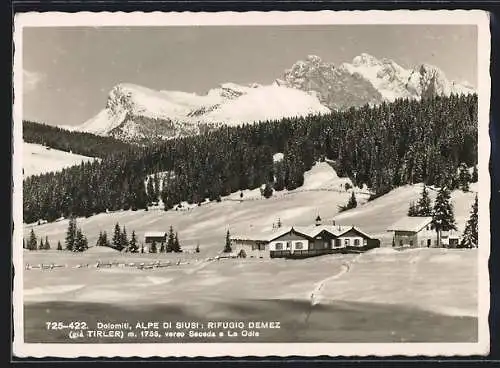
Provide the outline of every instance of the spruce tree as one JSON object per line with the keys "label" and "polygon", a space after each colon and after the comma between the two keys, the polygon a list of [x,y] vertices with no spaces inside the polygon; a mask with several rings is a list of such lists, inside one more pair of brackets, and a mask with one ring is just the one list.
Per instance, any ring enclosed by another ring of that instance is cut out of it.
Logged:
{"label": "spruce tree", "polygon": [[428,193],[426,186],[424,185],[421,195],[420,199],[418,201],[416,208],[416,216],[420,216],[424,217],[428,216],[432,216],[432,211],[431,200]]}
{"label": "spruce tree", "polygon": [[102,230],[101,232],[100,230],[99,235],[96,243],[96,247],[103,246],[102,240],[103,236]]}
{"label": "spruce tree", "polygon": [[48,239],[47,235],[45,239],[44,249],[46,250],[50,250],[51,248],[50,244],[48,240]]}
{"label": "spruce tree", "polygon": [[120,250],[127,249],[129,244],[128,238],[125,226],[124,226],[120,236]]}
{"label": "spruce tree", "polygon": [[112,241],[113,248],[114,248],[117,250],[121,250],[122,238],[122,236],[121,231],[119,223],[116,223],[114,231],[114,233]]}
{"label": "spruce tree", "polygon": [[472,177],[471,178],[471,182],[475,183],[478,182],[478,172],[477,165],[475,165],[473,169]]}
{"label": "spruce tree", "polygon": [[169,252],[173,252],[174,250],[175,236],[174,231],[172,226],[170,226],[169,231],[167,242],[167,247],[166,251]]}
{"label": "spruce tree", "polygon": [[88,242],[81,229],[82,228],[78,228],[76,234],[75,245],[73,251],[78,252],[83,252],[87,250],[88,248]]}
{"label": "spruce tree", "polygon": [[28,249],[31,250],[36,250],[37,248],[37,238],[35,233],[33,229],[31,229],[30,236],[28,244]]}
{"label": "spruce tree", "polygon": [[434,207],[433,214],[433,223],[437,233],[438,239],[438,247],[442,246],[441,245],[441,235],[442,231],[457,230],[454,217],[453,207],[451,203],[451,198],[450,193],[447,187],[442,187],[437,195]]}
{"label": "spruce tree", "polygon": [[129,251],[133,253],[137,253],[138,252],[138,248],[136,236],[135,231],[133,231],[131,237],[131,239],[129,243]]}
{"label": "spruce tree", "polygon": [[264,188],[262,192],[262,194],[266,199],[270,198],[273,194],[273,189],[270,183],[266,183]]}
{"label": "spruce tree", "polygon": [[102,246],[111,247],[111,246],[107,237],[107,232],[105,231],[103,231],[102,238]]}
{"label": "spruce tree", "polygon": [[413,217],[418,216],[418,211],[416,206],[414,202],[412,201],[410,204],[407,214],[409,217]]}
{"label": "spruce tree", "polygon": [[65,240],[65,246],[67,250],[72,251],[73,251],[75,244],[77,229],[76,219],[75,217],[71,217],[69,221],[68,227]]}
{"label": "spruce tree", "polygon": [[477,194],[471,210],[470,216],[468,220],[461,240],[460,247],[465,248],[478,248],[478,199]]}
{"label": "spruce tree", "polygon": [[465,163],[461,163],[459,169],[459,174],[458,181],[459,187],[462,191],[467,192],[469,191],[469,184],[472,180],[471,176]]}
{"label": "spruce tree", "polygon": [[353,191],[347,205],[348,209],[356,208],[357,206],[357,201],[354,193]]}
{"label": "spruce tree", "polygon": [[224,248],[223,252],[226,253],[230,253],[232,252],[231,241],[230,234],[229,230],[227,230],[226,239]]}
{"label": "spruce tree", "polygon": [[176,231],[174,241],[174,252],[182,252],[178,237],[178,233]]}
{"label": "spruce tree", "polygon": [[62,251],[63,250],[62,245],[60,241],[58,241],[57,248],[58,251]]}
{"label": "spruce tree", "polygon": [[45,248],[45,244],[44,246],[43,240],[44,239],[40,238],[40,242],[38,248],[40,250],[44,250]]}
{"label": "spruce tree", "polygon": [[145,253],[144,252],[144,244],[141,244],[141,254]]}
{"label": "spruce tree", "polygon": [[200,249],[199,242],[198,242],[195,249],[195,252],[198,253],[200,252]]}
{"label": "spruce tree", "polygon": [[164,253],[166,252],[165,243],[163,242],[161,242],[159,253]]}

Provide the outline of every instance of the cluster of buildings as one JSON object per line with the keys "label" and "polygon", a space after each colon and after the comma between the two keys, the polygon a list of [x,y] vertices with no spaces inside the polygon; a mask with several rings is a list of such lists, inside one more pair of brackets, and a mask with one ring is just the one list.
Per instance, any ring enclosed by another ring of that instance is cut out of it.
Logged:
{"label": "cluster of buildings", "polygon": [[[304,258],[326,254],[337,253],[357,253],[380,247],[380,240],[356,226],[336,225],[334,220],[329,224],[323,224],[319,214],[312,226],[273,226],[273,230],[256,233],[231,235],[231,253],[220,256],[222,257],[287,258]],[[437,233],[432,223],[432,217],[404,217],[386,229],[392,233],[392,247],[402,248],[407,247],[435,247],[439,246]],[[458,246],[460,239],[458,231],[441,232],[441,246],[453,248]],[[154,242],[160,244],[166,242],[168,235],[164,232],[149,232],[144,235],[146,248]]]}

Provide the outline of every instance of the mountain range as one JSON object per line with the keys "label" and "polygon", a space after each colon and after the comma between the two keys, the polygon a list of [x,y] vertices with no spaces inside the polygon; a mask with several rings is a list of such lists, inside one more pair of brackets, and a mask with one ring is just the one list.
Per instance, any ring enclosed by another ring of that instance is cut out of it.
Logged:
{"label": "mountain range", "polygon": [[276,120],[286,117],[305,116],[311,114],[324,114],[334,110],[342,110],[367,104],[373,106],[385,101],[390,102],[398,98],[420,99],[438,95],[467,94],[476,92],[471,86],[450,81],[438,67],[427,64],[422,64],[407,70],[390,59],[378,59],[364,52],[353,59],[351,63],[343,63],[337,67],[332,63],[322,61],[320,57],[312,55],[295,63],[278,78],[268,85],[252,84],[244,86],[232,83],[225,83],[203,95],[177,91],[158,91],[137,85],[125,83],[118,84],[110,91],[105,108],[83,124],[69,129],[132,141],[140,139],[158,138],[162,139],[195,134],[223,125],[237,125],[265,120]]}

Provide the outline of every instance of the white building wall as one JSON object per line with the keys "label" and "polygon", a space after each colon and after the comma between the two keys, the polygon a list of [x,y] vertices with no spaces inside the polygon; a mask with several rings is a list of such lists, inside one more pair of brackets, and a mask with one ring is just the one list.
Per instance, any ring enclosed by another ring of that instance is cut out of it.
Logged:
{"label": "white building wall", "polygon": [[[362,237],[339,237],[338,239],[342,240],[341,241],[341,247],[333,247],[336,248],[344,248],[348,246],[353,247],[355,246],[362,247],[365,245],[364,240]],[[358,245],[355,245],[355,240],[358,240]]]}
{"label": "white building wall", "polygon": [[[288,250],[292,252],[296,250],[303,250],[307,250],[309,246],[309,241],[307,240],[294,240],[290,241],[274,241],[269,243],[269,250],[272,251],[277,251],[281,250],[283,251]],[[298,243],[302,243],[302,248],[300,249],[298,247]],[[281,244],[281,249],[277,249],[277,244]],[[290,247],[286,248],[288,243],[290,243]]]}

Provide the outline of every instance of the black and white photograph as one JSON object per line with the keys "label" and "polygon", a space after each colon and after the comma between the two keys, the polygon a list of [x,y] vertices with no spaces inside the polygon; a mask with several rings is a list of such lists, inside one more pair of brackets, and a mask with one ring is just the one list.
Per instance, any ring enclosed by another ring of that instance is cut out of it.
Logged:
{"label": "black and white photograph", "polygon": [[487,13],[477,11],[326,12],[216,13],[28,13],[16,15],[14,27],[13,237],[14,291],[14,354],[27,357],[130,356],[303,356],[481,355],[489,352],[489,155],[490,39]]}

